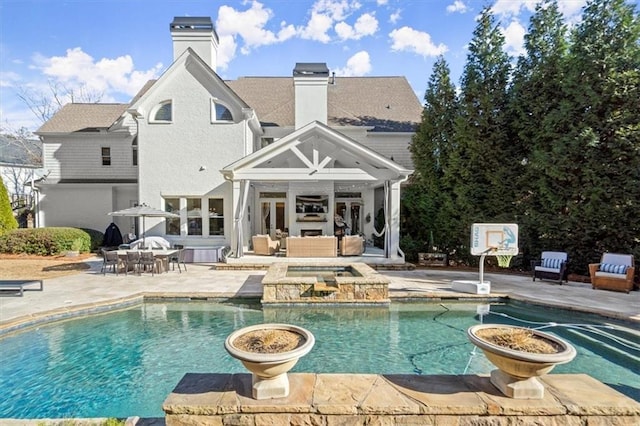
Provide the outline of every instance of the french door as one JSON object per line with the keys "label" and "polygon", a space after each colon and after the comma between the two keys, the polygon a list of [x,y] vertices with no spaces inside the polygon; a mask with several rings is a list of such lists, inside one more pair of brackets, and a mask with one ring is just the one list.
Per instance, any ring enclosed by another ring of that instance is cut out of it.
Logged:
{"label": "french door", "polygon": [[260,200],[261,218],[260,233],[269,235],[274,239],[277,229],[283,232],[288,229],[286,213],[286,199],[282,198],[261,198]]}

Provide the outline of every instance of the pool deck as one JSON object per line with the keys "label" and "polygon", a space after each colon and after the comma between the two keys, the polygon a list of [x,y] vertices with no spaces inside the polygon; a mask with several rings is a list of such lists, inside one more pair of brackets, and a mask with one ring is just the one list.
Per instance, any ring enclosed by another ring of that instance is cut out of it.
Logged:
{"label": "pool deck", "polygon": [[[447,386],[441,378],[434,382],[438,387],[431,388],[425,383],[403,384],[411,389],[410,395],[404,393],[398,406],[385,405],[384,412],[367,411],[366,405],[358,405],[350,386],[354,383],[369,383],[373,393],[359,389],[366,396],[379,398],[378,391],[389,379],[382,376],[352,375],[319,375],[300,376],[303,394],[317,396],[327,391],[327,382],[331,388],[342,389],[322,404],[306,404],[315,411],[295,420],[330,424],[332,419],[342,424],[362,424],[373,415],[378,416],[379,424],[394,424],[406,416],[404,424],[431,424],[439,414],[444,424],[456,424],[464,416],[468,422],[479,416],[488,420],[496,416],[502,418],[495,424],[502,425],[511,416],[532,416],[541,417],[541,424],[569,424],[574,421],[585,421],[586,416],[597,424],[608,424],[612,417],[620,420],[619,424],[640,424],[640,404],[608,387],[593,389],[590,376],[570,375],[562,380],[556,379],[550,397],[534,404],[518,402],[499,395],[488,382],[488,377],[472,376],[461,382],[461,376],[454,376]],[[0,334],[24,328],[50,318],[58,319],[73,315],[78,311],[90,313],[118,303],[138,303],[142,297],[199,298],[260,298],[262,294],[261,281],[267,270],[216,270],[216,264],[188,264],[186,272],[171,271],[163,274],[136,276],[100,274],[101,259],[93,258],[85,261],[92,267],[85,272],[69,276],[45,280],[43,292],[26,292],[23,297],[0,297]],[[485,273],[485,279],[491,282],[491,298],[507,297],[513,299],[593,313],[631,322],[631,328],[640,329],[640,291],[633,291],[629,294],[592,289],[590,284],[571,282],[562,285],[549,281],[532,281],[531,276]],[[488,296],[453,292],[451,286],[452,280],[477,280],[479,273],[434,268],[407,270],[380,270],[390,280],[389,293],[391,300],[414,299],[440,299],[485,300]],[[254,417],[266,406],[271,414],[262,413],[265,422],[269,415],[290,416],[298,412],[301,401],[271,401],[267,404],[242,397],[242,391],[226,389],[222,397],[233,397],[231,405],[217,404],[218,410],[233,410],[210,418],[180,416],[180,404],[174,406],[177,415],[167,417],[166,424],[190,424],[193,420],[205,424],[223,424],[223,416],[229,415],[228,421],[241,421],[233,424],[259,424]],[[216,393],[207,388],[205,394],[189,393],[194,401],[182,401],[182,410],[211,413],[210,397]],[[458,406],[465,398],[472,398],[476,403],[474,410],[461,409],[456,412],[446,408]],[[42,420],[32,421],[2,419],[2,424],[13,425],[46,424]],[[599,398],[607,403],[590,404],[582,393],[587,388],[599,395],[589,394],[589,398]],[[429,414],[430,406],[437,411],[430,398],[436,398],[444,412]],[[165,419],[142,419],[138,424],[163,424]],[[345,417],[328,417],[342,411]],[[135,424],[136,418],[130,418],[128,423]],[[563,387],[559,382],[572,383]],[[392,383],[386,387],[399,388]]]}

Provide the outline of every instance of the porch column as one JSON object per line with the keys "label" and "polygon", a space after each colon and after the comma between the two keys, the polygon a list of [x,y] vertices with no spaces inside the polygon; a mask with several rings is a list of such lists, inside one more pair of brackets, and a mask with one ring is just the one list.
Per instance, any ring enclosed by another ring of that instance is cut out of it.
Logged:
{"label": "porch column", "polygon": [[390,219],[389,228],[390,233],[388,241],[389,241],[388,257],[392,259],[398,259],[402,257],[399,250],[400,248],[400,194],[401,182],[393,182],[390,189],[389,200],[390,211],[388,214]]}
{"label": "porch column", "polygon": [[242,180],[240,181],[232,181],[232,204],[234,216],[231,240],[232,256],[236,258],[242,257],[244,253],[244,237],[243,233],[244,223],[244,213],[246,210],[247,200],[249,189],[249,180]]}

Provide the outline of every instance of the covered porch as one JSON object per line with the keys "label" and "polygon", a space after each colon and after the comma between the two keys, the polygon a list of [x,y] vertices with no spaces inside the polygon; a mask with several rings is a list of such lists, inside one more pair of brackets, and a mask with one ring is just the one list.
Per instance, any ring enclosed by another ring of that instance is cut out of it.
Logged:
{"label": "covered porch", "polygon": [[[260,150],[226,167],[221,171],[232,187],[232,207],[234,214],[231,241],[231,251],[227,257],[227,263],[235,263],[248,256],[254,256],[266,264],[273,260],[300,259],[286,247],[287,237],[336,237],[339,246],[344,235],[360,235],[364,244],[364,252],[347,258],[348,262],[359,261],[367,263],[404,263],[404,255],[399,246],[400,187],[412,172],[350,138],[316,121],[306,126]],[[278,250],[266,255],[257,256],[252,243],[253,235],[267,235],[279,244]],[[340,260],[337,250],[333,260]]]}

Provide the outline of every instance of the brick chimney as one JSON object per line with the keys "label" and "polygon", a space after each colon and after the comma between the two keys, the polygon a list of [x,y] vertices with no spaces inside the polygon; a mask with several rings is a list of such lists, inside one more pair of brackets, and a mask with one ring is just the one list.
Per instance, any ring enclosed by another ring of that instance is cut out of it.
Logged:
{"label": "brick chimney", "polygon": [[327,91],[329,76],[329,70],[326,63],[296,63],[293,74],[295,93],[295,128],[298,129],[313,121],[317,121],[327,124]]}
{"label": "brick chimney", "polygon": [[210,17],[174,17],[173,21],[170,25],[170,29],[173,42],[173,57],[174,61],[189,47],[216,72],[217,62],[217,52],[219,40]]}

